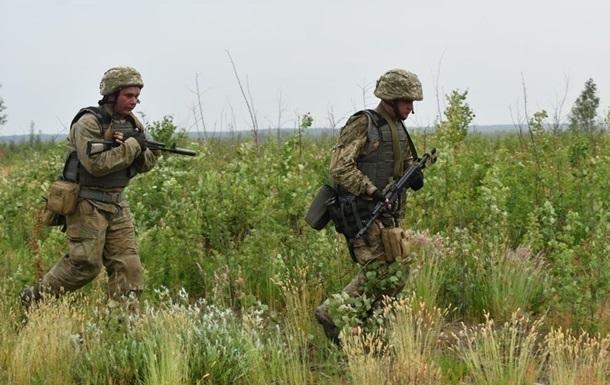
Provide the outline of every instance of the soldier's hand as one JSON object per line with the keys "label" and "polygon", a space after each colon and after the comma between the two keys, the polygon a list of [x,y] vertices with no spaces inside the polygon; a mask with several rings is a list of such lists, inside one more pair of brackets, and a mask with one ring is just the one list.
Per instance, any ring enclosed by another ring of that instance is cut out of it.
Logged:
{"label": "soldier's hand", "polygon": [[146,138],[145,134],[141,131],[136,131],[135,133],[129,134],[123,134],[124,141],[130,137],[132,137],[137,140],[140,145],[142,153],[143,152],[145,152],[147,148],[146,143]]}
{"label": "soldier's hand", "polygon": [[392,207],[385,195],[378,189],[376,189],[371,196],[376,202],[380,202],[383,203],[387,210],[391,210]]}

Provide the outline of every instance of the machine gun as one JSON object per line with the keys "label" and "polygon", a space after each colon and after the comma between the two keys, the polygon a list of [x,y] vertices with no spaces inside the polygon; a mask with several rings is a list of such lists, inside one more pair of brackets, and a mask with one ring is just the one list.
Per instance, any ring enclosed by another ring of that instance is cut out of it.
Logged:
{"label": "machine gun", "polygon": [[[195,156],[196,152],[192,150],[180,148],[176,147],[176,143],[172,143],[169,147],[164,143],[154,141],[150,140],[146,140],[146,147],[150,150],[155,150],[189,156]],[[91,141],[87,143],[87,155],[94,155],[112,149],[112,148],[120,146],[120,144],[113,141]]]}
{"label": "machine gun", "polygon": [[391,205],[395,203],[403,192],[409,187],[409,183],[414,175],[433,163],[437,161],[436,149],[431,147],[431,150],[427,153],[416,163],[411,165],[401,177],[392,184],[385,195],[386,201],[377,203],[372,213],[372,215],[362,228],[358,232],[355,237],[356,239],[361,238],[382,212],[386,211],[386,205]]}

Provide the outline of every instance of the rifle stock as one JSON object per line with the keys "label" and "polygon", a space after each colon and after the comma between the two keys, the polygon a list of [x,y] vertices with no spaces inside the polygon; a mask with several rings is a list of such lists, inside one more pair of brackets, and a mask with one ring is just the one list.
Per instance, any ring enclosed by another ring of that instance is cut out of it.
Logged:
{"label": "rifle stock", "polygon": [[426,152],[422,157],[419,162],[411,165],[399,179],[392,184],[385,195],[388,203],[380,202],[377,203],[372,213],[372,216],[358,232],[355,237],[356,239],[361,238],[368,229],[380,215],[382,213],[386,210],[386,204],[394,205],[399,197],[409,186],[409,182],[415,173],[419,172],[437,160],[436,148],[432,147],[427,154]]}
{"label": "rifle stock", "polygon": [[[147,139],[146,145],[149,150],[156,150],[178,154],[180,155],[195,156],[196,152],[192,150],[181,148],[176,147],[176,143],[172,143],[169,147],[164,143],[148,140]],[[113,141],[91,141],[87,143],[87,156],[95,155],[119,146],[121,145]]]}

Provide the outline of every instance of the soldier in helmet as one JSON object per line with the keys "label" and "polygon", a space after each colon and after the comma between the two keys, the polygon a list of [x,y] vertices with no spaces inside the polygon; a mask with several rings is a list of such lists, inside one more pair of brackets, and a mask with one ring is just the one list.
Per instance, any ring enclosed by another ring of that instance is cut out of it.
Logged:
{"label": "soldier in helmet", "polygon": [[[345,235],[351,258],[361,266],[360,272],[343,290],[342,294],[333,296],[315,309],[314,316],[323,327],[326,336],[332,341],[340,345],[339,332],[346,325],[340,306],[333,306],[332,298],[360,298],[363,309],[356,310],[360,315],[359,325],[364,326],[371,315],[381,304],[382,296],[394,297],[402,290],[409,273],[407,255],[403,261],[389,260],[383,241],[383,232],[400,227],[400,221],[404,216],[404,196],[392,207],[387,201],[384,194],[391,182],[399,177],[410,165],[418,160],[417,152],[403,122],[414,110],[414,101],[421,101],[423,96],[421,83],[415,74],[401,69],[393,69],[382,75],[377,82],[374,94],[381,100],[375,109],[361,111],[351,116],[341,130],[338,143],[332,150],[330,172],[336,192],[341,196],[343,218],[339,220],[343,225],[338,227],[335,217],[335,228],[344,227],[341,232]],[[353,236],[361,226],[363,219],[369,217],[377,202],[385,202],[387,209],[362,237],[357,239]],[[423,187],[423,175],[420,171],[408,184],[413,191]],[[353,308],[349,317],[355,313]]]}
{"label": "soldier in helmet", "polygon": [[[108,274],[108,294],[110,299],[125,302],[126,299],[137,300],[142,292],[144,280],[130,208],[123,191],[132,177],[152,169],[156,163],[156,155],[147,149],[143,126],[132,112],[138,103],[141,90],[144,85],[140,72],[130,67],[114,67],[105,72],[100,83],[101,98],[97,106],[82,108],[73,119],[67,141],[67,154],[62,179],[79,185],[78,201],[74,212],[66,217],[66,230],[69,240],[69,250],[43,278],[37,285],[21,291],[21,301],[27,311],[32,303],[48,295],[56,296],[79,289],[94,280],[104,267]],[[112,141],[116,144],[109,150],[93,155],[87,154],[88,142]]]}

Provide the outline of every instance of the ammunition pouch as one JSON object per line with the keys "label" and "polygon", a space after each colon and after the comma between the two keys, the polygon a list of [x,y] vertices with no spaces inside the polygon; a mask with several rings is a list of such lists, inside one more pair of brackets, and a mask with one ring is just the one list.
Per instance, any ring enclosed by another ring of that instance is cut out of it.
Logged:
{"label": "ammunition pouch", "polygon": [[327,201],[328,210],[337,232],[345,235],[347,239],[353,239],[358,232],[371,217],[374,206],[374,202],[365,200],[348,193],[346,194],[338,194],[331,199]]}
{"label": "ammunition pouch", "polygon": [[49,193],[47,199],[46,209],[60,215],[70,215],[75,211],[79,196],[80,185],[63,180],[59,179],[50,184]]}
{"label": "ammunition pouch", "polygon": [[403,259],[408,258],[410,251],[409,243],[403,230],[397,227],[388,227],[381,229],[382,242],[386,256],[386,260],[389,264],[398,258]]}

